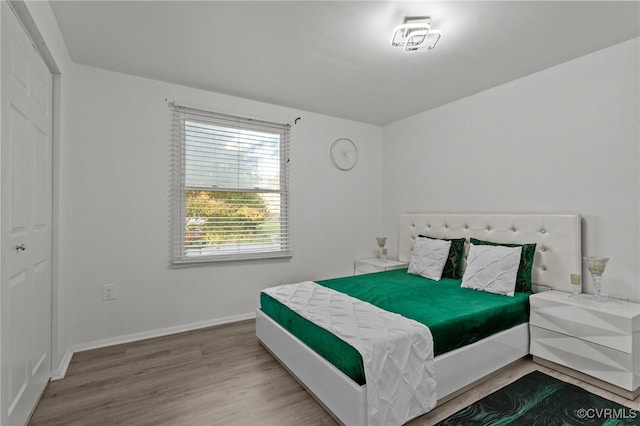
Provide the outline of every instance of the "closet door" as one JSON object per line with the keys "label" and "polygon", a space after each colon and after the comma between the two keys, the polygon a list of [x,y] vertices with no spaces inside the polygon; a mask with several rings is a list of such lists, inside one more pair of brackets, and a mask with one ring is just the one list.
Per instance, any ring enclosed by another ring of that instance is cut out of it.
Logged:
{"label": "closet door", "polygon": [[52,136],[52,80],[50,72],[6,1],[1,3],[0,130],[0,245],[1,253],[0,276],[0,425],[20,425],[27,421],[51,375],[51,272]]}

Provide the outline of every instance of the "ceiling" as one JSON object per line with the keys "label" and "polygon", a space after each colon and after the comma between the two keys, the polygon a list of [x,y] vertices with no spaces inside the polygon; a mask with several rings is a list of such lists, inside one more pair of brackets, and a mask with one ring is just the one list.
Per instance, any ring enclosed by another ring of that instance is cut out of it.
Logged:
{"label": "ceiling", "polygon": [[[447,103],[638,36],[640,16],[640,2],[584,1],[470,1],[464,2],[332,1],[73,1],[53,0],[51,5],[73,61],[81,64],[348,119],[383,125]],[[432,28],[442,30],[442,39],[434,50],[408,53],[390,45],[392,31],[405,16],[432,16]]]}

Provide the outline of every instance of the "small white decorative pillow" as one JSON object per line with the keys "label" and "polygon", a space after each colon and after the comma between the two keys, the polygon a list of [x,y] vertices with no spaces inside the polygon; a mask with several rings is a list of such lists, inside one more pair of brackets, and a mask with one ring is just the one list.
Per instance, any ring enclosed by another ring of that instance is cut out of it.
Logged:
{"label": "small white decorative pillow", "polygon": [[462,280],[461,287],[474,289],[513,297],[515,290],[516,278],[521,255],[522,247],[491,246],[487,245],[478,245],[470,244],[467,260],[467,265]]}
{"label": "small white decorative pillow", "polygon": [[433,280],[440,281],[444,267],[448,257],[451,244],[451,241],[423,238],[417,238],[413,250],[408,269],[408,273],[425,277]]}

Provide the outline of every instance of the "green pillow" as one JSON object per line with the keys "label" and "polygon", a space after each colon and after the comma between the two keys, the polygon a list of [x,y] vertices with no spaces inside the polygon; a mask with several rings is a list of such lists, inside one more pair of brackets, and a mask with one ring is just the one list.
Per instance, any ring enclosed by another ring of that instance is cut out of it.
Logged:
{"label": "green pillow", "polygon": [[[442,278],[448,278],[459,279],[463,277],[461,271],[464,258],[465,244],[465,238],[453,239],[442,238],[441,240],[450,241],[451,243],[448,257],[443,269]],[[418,235],[418,237],[434,239],[440,239],[422,235]]]}
{"label": "green pillow", "polygon": [[470,238],[470,243],[476,245],[488,245],[512,247],[522,247],[521,256],[517,274],[515,292],[525,292],[532,293],[532,272],[536,245],[535,243],[527,244],[495,243],[497,242],[486,241]]}

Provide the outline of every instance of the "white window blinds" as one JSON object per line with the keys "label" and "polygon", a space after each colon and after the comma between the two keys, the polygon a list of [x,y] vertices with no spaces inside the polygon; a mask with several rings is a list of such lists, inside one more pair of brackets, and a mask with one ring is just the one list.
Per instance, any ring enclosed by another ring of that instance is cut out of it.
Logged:
{"label": "white window blinds", "polygon": [[203,111],[173,104],[172,128],[174,148],[175,198],[173,260],[174,265],[224,260],[248,259],[290,256],[290,241],[288,221],[288,165],[289,125],[266,122]]}

